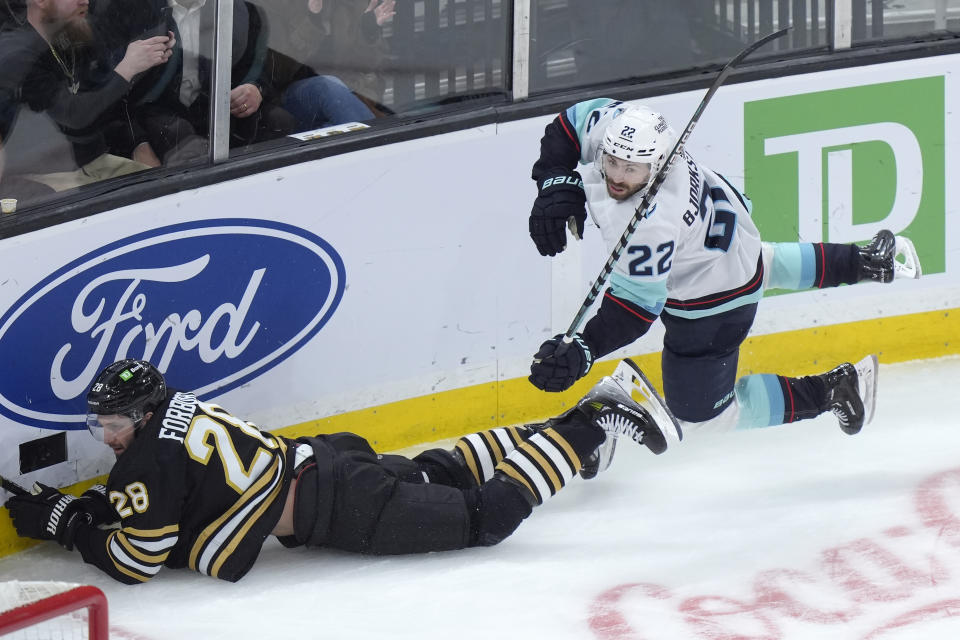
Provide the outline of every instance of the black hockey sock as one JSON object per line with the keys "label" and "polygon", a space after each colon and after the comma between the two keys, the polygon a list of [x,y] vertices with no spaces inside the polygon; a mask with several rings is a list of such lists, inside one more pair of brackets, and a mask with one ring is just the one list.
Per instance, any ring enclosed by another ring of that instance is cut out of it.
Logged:
{"label": "black hockey sock", "polygon": [[813,284],[818,288],[836,287],[840,284],[856,284],[859,280],[859,268],[860,258],[859,247],[852,244],[816,243],[813,246],[816,259],[816,276]]}
{"label": "black hockey sock", "polygon": [[784,396],[784,416],[783,423],[789,423],[794,421],[816,417],[822,413],[826,395],[826,386],[823,380],[818,376],[806,376],[798,378],[791,378],[783,376],[777,376]]}

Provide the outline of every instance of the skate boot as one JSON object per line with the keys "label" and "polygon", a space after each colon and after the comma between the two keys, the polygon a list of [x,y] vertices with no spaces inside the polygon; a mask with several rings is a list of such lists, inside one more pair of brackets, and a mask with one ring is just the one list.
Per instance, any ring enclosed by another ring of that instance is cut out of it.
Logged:
{"label": "skate boot", "polygon": [[[587,461],[584,468],[587,474],[604,470],[610,464],[616,444],[616,439],[623,435],[645,446],[655,454],[662,454],[667,448],[667,434],[671,434],[679,440],[681,436],[679,426],[669,413],[656,392],[633,362],[627,359],[618,366],[613,375],[602,378],[578,404],[578,409],[608,434],[606,440]],[[640,391],[643,396],[643,405],[632,397],[631,388]]]}
{"label": "skate boot", "polygon": [[871,421],[874,413],[877,384],[877,370],[878,364],[876,356],[870,355],[856,364],[845,363],[824,374],[819,376],[826,386],[825,404],[820,409],[825,412],[829,410],[837,416],[841,428],[847,435],[853,435],[859,432],[863,425]]}
{"label": "skate boot", "polygon": [[[912,242],[907,238],[900,236],[895,236],[890,230],[881,230],[874,237],[869,244],[859,249],[860,262],[858,269],[858,281],[869,280],[884,283],[892,282],[896,278],[911,278],[916,279],[921,276],[921,269],[919,260]],[[898,256],[903,258],[903,262],[896,260]]]}
{"label": "skate boot", "polygon": [[606,440],[587,458],[583,461],[583,465],[578,474],[584,479],[591,479],[597,476],[601,472],[606,470],[612,462],[616,447],[617,437],[607,434]]}

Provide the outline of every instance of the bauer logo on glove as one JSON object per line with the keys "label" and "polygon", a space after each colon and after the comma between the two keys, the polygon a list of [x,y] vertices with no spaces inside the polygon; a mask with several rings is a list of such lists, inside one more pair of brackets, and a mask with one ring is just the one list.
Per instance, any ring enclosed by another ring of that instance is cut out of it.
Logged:
{"label": "bauer logo on glove", "polygon": [[546,178],[539,184],[539,194],[534,203],[529,220],[529,232],[540,254],[546,256],[553,256],[563,251],[566,246],[566,225],[571,221],[571,230],[576,238],[582,238],[587,215],[585,206],[586,200],[582,178],[576,171],[557,174]]}

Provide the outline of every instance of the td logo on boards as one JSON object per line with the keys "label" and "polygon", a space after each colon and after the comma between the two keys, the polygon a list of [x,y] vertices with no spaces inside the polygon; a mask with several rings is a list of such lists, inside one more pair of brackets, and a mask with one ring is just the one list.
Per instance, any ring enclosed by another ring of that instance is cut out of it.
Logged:
{"label": "td logo on boards", "polygon": [[938,76],[815,92],[744,103],[744,160],[746,193],[754,200],[753,216],[766,241],[867,242],[882,227],[910,237],[916,246],[926,273],[939,273],[945,270],[945,124],[944,77]]}

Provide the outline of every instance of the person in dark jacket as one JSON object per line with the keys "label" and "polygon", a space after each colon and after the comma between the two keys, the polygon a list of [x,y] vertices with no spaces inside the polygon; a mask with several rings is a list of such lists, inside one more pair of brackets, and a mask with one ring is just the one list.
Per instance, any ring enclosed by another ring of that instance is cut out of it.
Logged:
{"label": "person in dark jacket", "polygon": [[[169,30],[177,41],[168,64],[138,78],[120,113],[119,124],[110,131],[111,146],[121,152],[126,151],[138,136],[146,136],[163,164],[180,164],[204,158],[208,155],[209,114],[212,85],[213,37],[215,30],[214,3],[207,0],[109,0],[98,11],[105,37],[112,41],[110,48],[116,53],[123,41],[139,34]],[[281,105],[267,65],[267,36],[262,14],[249,1],[234,2],[233,13],[230,108],[230,145],[233,149],[290,134],[295,128],[294,118]]]}
{"label": "person in dark jacket", "polygon": [[8,134],[15,125],[19,108],[24,105],[50,118],[70,142],[73,154],[71,167],[64,171],[32,174],[27,177],[60,190],[149,168],[130,158],[110,154],[101,129],[115,107],[130,90],[134,78],[146,70],[163,65],[171,58],[173,42],[169,34],[125,42],[116,63],[112,64],[101,54],[87,18],[88,0],[28,0],[23,23],[8,22],[0,35],[0,95],[3,99],[3,134]]}

